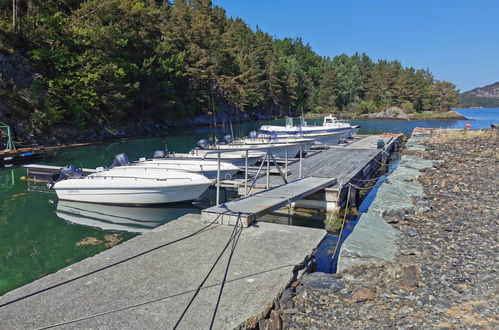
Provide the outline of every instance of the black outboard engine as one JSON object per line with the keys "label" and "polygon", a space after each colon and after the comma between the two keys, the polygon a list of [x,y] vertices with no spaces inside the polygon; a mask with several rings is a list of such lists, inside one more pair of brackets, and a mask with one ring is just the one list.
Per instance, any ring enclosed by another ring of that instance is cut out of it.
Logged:
{"label": "black outboard engine", "polygon": [[378,139],[377,144],[377,149],[383,149],[385,146],[385,141],[382,139]]}
{"label": "black outboard engine", "polygon": [[60,171],[60,173],[58,181],[69,179],[73,179],[82,177],[83,173],[82,168],[72,165],[68,165],[63,167]]}
{"label": "black outboard engine", "polygon": [[233,142],[233,137],[230,135],[225,135],[227,136],[223,136],[225,137],[223,138],[226,144],[231,144],[229,143]]}
{"label": "black outboard engine", "polygon": [[258,135],[256,131],[250,131],[249,136],[249,137],[255,139],[253,138],[257,138]]}
{"label": "black outboard engine", "polygon": [[206,139],[202,139],[197,142],[197,146],[201,149],[205,149],[210,146],[210,142]]}
{"label": "black outboard engine", "polygon": [[59,177],[54,181],[50,181],[47,185],[49,189],[53,188],[54,184],[57,182],[68,179],[75,179],[82,178],[83,176],[83,169],[74,165],[68,165],[63,167],[62,167],[59,173]]}
{"label": "black outboard engine", "polygon": [[165,152],[162,150],[156,150],[155,152],[154,150],[153,158],[155,159],[160,158],[164,158],[165,156]]}
{"label": "black outboard engine", "polygon": [[127,155],[125,154],[126,153],[116,154],[114,160],[111,166],[111,168],[119,166],[122,166],[130,164],[130,162]]}

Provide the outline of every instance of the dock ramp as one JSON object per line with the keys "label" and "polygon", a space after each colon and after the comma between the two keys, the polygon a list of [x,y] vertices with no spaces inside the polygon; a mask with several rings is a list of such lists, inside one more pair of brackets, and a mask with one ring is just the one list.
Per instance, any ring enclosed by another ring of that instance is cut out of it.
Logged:
{"label": "dock ramp", "polygon": [[205,209],[202,212],[202,220],[207,222],[212,221],[217,218],[218,223],[236,224],[239,217],[244,227],[248,227],[254,220],[261,216],[285,206],[292,202],[302,199],[316,192],[324,189],[336,183],[336,178],[307,177],[260,192],[259,193]]}

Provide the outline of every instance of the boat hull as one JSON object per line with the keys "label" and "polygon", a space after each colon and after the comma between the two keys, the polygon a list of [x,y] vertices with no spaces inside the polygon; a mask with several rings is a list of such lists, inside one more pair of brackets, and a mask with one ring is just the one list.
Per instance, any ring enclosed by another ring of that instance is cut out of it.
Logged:
{"label": "boat hull", "polygon": [[[167,156],[168,159],[177,160],[183,160],[187,159],[192,160],[206,160],[217,161],[218,155],[215,153],[207,154],[201,150],[194,149],[191,153],[175,153]],[[237,151],[235,152],[226,152],[222,153],[220,158],[222,162],[230,163],[240,168],[244,167],[246,162],[245,157],[245,151]],[[248,155],[248,165],[251,166],[257,163],[265,155],[263,153],[252,154]]]}
{"label": "boat hull", "polygon": [[59,199],[65,201],[71,201],[117,205],[150,205],[159,204],[176,203],[196,200],[207,190],[210,184],[201,184],[191,186],[187,191],[178,187],[144,187],[136,188],[128,187],[124,189],[110,187],[96,188],[88,188],[78,187],[66,189],[60,188],[55,190]]}
{"label": "boat hull", "polygon": [[53,186],[60,200],[119,205],[147,205],[183,202],[197,199],[207,190],[213,182],[207,178],[198,174],[180,171],[162,171],[163,173],[131,166],[129,167],[117,168],[96,173],[83,178],[65,180],[57,182]]}
{"label": "boat hull", "polygon": [[[152,159],[132,164],[134,166],[151,170],[155,170],[159,172],[163,170],[178,170],[191,172],[200,174],[212,179],[217,177],[218,173],[218,162],[214,161],[190,160],[179,160],[177,161],[169,159]],[[220,162],[220,177],[226,179],[231,179],[240,169],[236,166],[230,163],[224,162]]]}

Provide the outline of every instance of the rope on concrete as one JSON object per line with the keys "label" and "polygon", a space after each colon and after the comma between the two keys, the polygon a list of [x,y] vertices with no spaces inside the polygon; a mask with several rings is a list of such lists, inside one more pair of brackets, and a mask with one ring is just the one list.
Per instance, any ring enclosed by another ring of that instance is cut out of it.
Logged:
{"label": "rope on concrete", "polygon": [[239,213],[238,221],[235,226],[240,225],[240,228],[241,227],[236,235],[237,236],[232,242],[232,246],[227,264],[222,282],[220,287],[216,305],[213,313],[209,329],[213,329],[213,327],[216,315],[218,310],[222,295],[223,291],[227,278],[228,272],[234,252],[242,232],[243,228],[242,224],[240,224],[240,215]]}
{"label": "rope on concrete", "polygon": [[238,226],[240,219],[240,212],[239,214],[238,221],[234,227],[230,237],[223,249],[220,253],[208,272],[205,277],[197,288],[194,294],[191,298],[189,302],[180,316],[173,328],[174,330],[177,329],[187,312],[190,307],[202,288],[204,284],[207,280],[213,271],[225,252],[238,233]]}
{"label": "rope on concrete", "polygon": [[220,214],[211,222],[209,224],[190,234],[175,240],[166,243],[132,256],[111,264],[97,269],[68,280],[58,283],[48,287],[20,297],[7,302],[0,305],[0,308],[7,306],[14,303],[42,293],[64,285],[105,270],[126,262],[144,255],[159,249],[187,239],[201,233],[205,231],[217,221],[219,217],[226,212]]}

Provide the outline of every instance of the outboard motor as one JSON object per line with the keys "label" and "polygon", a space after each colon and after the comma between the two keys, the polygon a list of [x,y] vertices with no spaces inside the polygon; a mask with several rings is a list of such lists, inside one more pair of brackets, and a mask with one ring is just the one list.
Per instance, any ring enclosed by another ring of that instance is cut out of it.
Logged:
{"label": "outboard motor", "polygon": [[197,146],[201,149],[205,149],[210,146],[210,142],[206,139],[202,139],[197,142]]}
{"label": "outboard motor", "polygon": [[223,136],[225,137],[223,138],[226,144],[231,144],[229,143],[233,142],[233,137],[230,135],[225,135],[227,136]]}
{"label": "outboard motor", "polygon": [[79,178],[83,176],[83,173],[82,168],[80,168],[74,165],[68,165],[63,167],[60,171],[59,180],[57,181],[68,179],[72,179]]}
{"label": "outboard motor", "polygon": [[83,177],[83,169],[74,165],[68,165],[61,168],[58,179],[54,181],[50,180],[47,186],[49,189],[53,188],[54,184],[57,182],[68,179],[77,179]]}
{"label": "outboard motor", "polygon": [[377,142],[377,149],[383,149],[385,146],[385,141],[383,139],[379,139]]}
{"label": "outboard motor", "polygon": [[250,131],[249,136],[249,137],[253,139],[256,138],[257,138],[258,135],[256,131]]}
{"label": "outboard motor", "polygon": [[111,166],[112,169],[114,167],[128,165],[130,162],[128,156],[125,154],[126,153],[116,154],[114,160]]}
{"label": "outboard motor", "polygon": [[164,158],[165,156],[165,152],[162,150],[156,150],[155,152],[154,150],[153,158],[155,159],[160,158]]}

